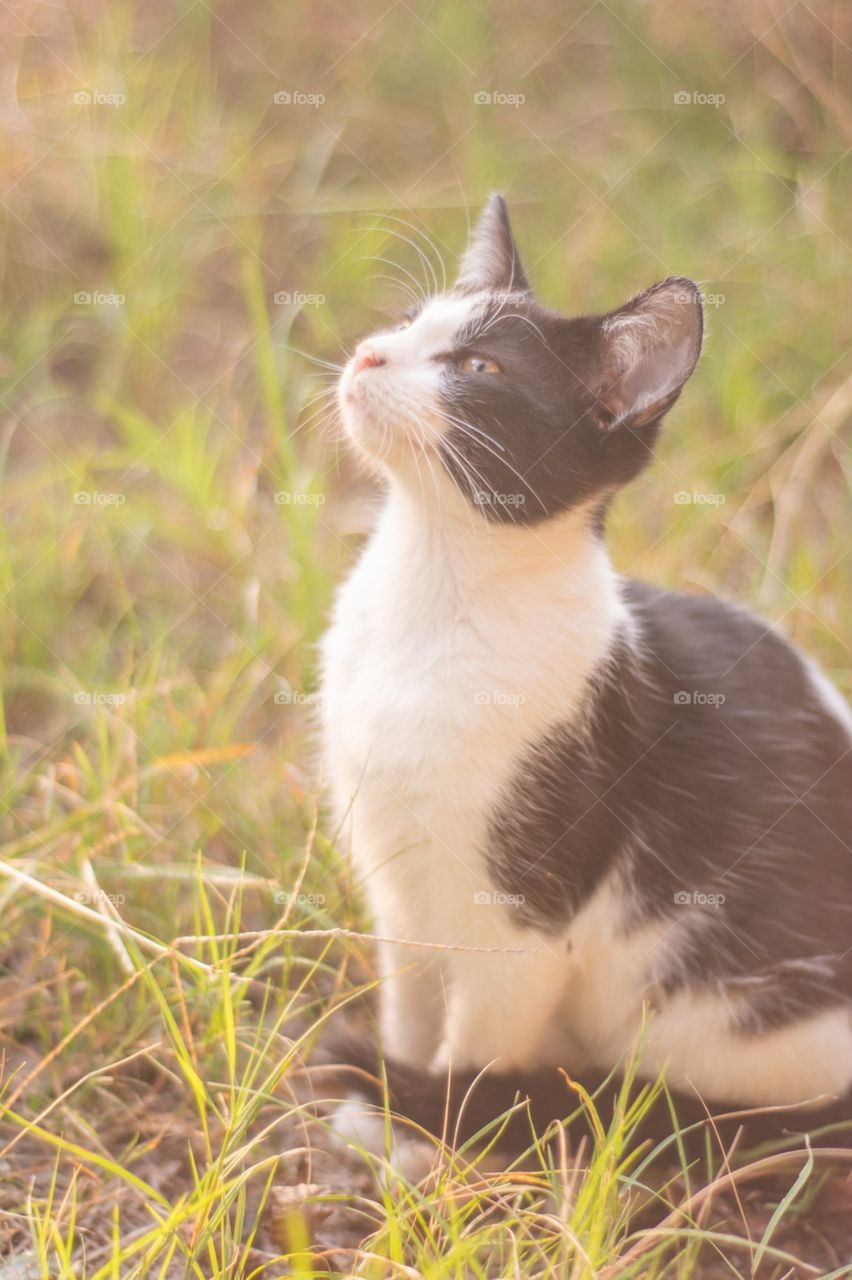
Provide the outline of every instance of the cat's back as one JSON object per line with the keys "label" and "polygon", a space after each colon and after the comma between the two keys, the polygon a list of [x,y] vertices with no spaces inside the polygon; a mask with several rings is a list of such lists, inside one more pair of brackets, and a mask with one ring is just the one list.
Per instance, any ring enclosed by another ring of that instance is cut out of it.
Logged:
{"label": "cat's back", "polygon": [[648,868],[646,897],[712,884],[726,899],[719,913],[729,931],[729,964],[746,968],[756,957],[795,960],[803,954],[832,953],[831,987],[852,993],[852,955],[847,948],[852,905],[852,736],[849,711],[841,695],[821,671],[766,621],[718,599],[667,592],[630,581],[624,590],[639,631],[641,749],[634,766],[617,788],[633,813],[647,816],[662,864]]}
{"label": "cat's back", "polygon": [[681,709],[705,726],[717,722],[730,725],[750,737],[779,742],[792,731],[809,742],[813,751],[827,759],[844,755],[852,745],[852,712],[842,695],[817,665],[793,645],[770,622],[720,598],[664,590],[636,580],[624,580],[623,594],[637,623],[644,667],[651,677],[659,703]]}

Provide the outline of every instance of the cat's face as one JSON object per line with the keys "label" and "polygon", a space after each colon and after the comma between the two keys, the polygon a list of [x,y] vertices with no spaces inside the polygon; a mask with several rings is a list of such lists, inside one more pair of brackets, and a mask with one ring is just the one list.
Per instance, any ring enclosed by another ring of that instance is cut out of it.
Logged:
{"label": "cat's face", "polygon": [[455,286],[409,314],[402,324],[380,331],[361,343],[341,376],[339,398],[345,430],[359,455],[383,470],[416,480],[425,496],[437,486],[449,485],[487,520],[530,525],[597,497],[604,498],[635,475],[648,459],[662,416],[675,402],[701,351],[702,317],[698,287],[685,278],[670,278],[605,316],[564,317],[536,302],[522,270],[503,199],[494,195],[483,213]]}

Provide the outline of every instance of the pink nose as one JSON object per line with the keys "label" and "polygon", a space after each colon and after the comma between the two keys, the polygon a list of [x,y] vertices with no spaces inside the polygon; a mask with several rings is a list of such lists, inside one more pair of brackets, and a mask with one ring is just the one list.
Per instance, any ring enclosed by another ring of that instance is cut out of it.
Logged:
{"label": "pink nose", "polygon": [[362,347],[357,349],[355,359],[354,372],[357,374],[366,368],[381,366],[386,363],[385,358],[370,348],[364,348]]}

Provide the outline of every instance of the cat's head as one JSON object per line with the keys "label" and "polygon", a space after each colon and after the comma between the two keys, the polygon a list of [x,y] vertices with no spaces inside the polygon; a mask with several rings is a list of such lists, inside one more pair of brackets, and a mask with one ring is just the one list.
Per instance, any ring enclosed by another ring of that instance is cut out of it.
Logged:
{"label": "cat's head", "polygon": [[685,277],[665,279],[608,314],[566,318],[538,302],[531,291],[511,232],[505,200],[494,194],[482,214],[453,287],[409,313],[403,322],[361,341],[340,380],[339,397],[344,427],[356,451],[372,465],[420,487],[425,502],[436,486],[448,486],[488,521],[530,524],[609,495],[632,478],[649,459],[663,414],[673,405],[697,361],[702,342],[702,311],[698,287]]}

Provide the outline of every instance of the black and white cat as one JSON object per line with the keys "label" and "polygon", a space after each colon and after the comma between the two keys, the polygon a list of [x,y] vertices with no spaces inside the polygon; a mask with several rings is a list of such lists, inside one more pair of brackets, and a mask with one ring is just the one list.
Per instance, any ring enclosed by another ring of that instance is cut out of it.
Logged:
{"label": "black and white cat", "polygon": [[690,279],[668,278],[606,315],[565,318],[535,300],[519,260],[502,197],[491,197],[453,288],[361,344],[340,379],[339,402],[345,431],[357,455],[387,482],[386,501],[363,554],[340,592],[323,650],[325,751],[334,800],[368,899],[381,947],[380,1028],[398,1110],[438,1133],[451,1111],[483,1067],[491,1068],[464,1104],[468,1131],[527,1093],[540,1120],[570,1113],[578,1104],[556,1067],[593,1088],[628,1056],[647,1021],[640,1070],[683,1093],[686,1119],[741,1107],[798,1104],[803,1114],[774,1113],[767,1131],[852,1118],[852,716],[835,687],[769,625],[719,600],[669,592],[618,577],[603,545],[604,514],[614,494],[649,462],[660,424],[696,365],[702,342],[701,295]]}

